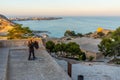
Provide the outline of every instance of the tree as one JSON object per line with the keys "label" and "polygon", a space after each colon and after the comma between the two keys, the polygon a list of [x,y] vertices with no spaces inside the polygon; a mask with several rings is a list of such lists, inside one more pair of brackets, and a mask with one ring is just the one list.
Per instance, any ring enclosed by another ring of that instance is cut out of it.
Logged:
{"label": "tree", "polygon": [[16,24],[14,28],[8,31],[8,35],[7,33],[8,39],[20,39],[27,38],[33,35],[31,29],[30,31],[29,27],[22,27],[22,25],[18,24]]}
{"label": "tree", "polygon": [[78,55],[79,56],[79,60],[81,60],[85,61],[86,60],[86,56],[84,52],[80,51]]}
{"label": "tree", "polygon": [[109,37],[103,39],[98,46],[100,52],[102,52],[105,57],[108,56],[112,57],[113,55],[115,59],[116,57],[120,56],[120,27],[118,28],[113,32],[112,33]]}
{"label": "tree", "polygon": [[66,54],[67,45],[65,43],[61,43],[61,46],[62,56],[65,56]]}
{"label": "tree", "polygon": [[105,57],[106,57],[112,52],[111,49],[111,45],[112,41],[110,39],[106,38],[104,38],[100,43],[98,46],[99,50],[104,56]]}
{"label": "tree", "polygon": [[[58,54],[57,55],[61,56],[65,56],[66,54],[66,44],[64,43],[60,43],[62,44],[59,43],[57,44],[56,44],[54,48],[54,52]],[[60,54],[59,55],[59,53],[60,53]]]}
{"label": "tree", "polygon": [[[81,59],[82,60],[86,60],[86,56],[84,52],[82,52],[79,45],[74,42],[70,42],[66,44],[64,43],[59,43],[55,45],[52,41],[48,41],[46,44],[46,48],[47,48],[49,52],[55,52],[57,56],[68,57],[69,55],[70,58],[80,58],[80,56],[82,56]],[[79,56],[79,57],[78,57],[78,56]]]}
{"label": "tree", "polygon": [[115,41],[111,43],[111,50],[112,48],[111,52],[112,51],[109,55],[110,56],[114,56],[115,59],[117,56],[120,56],[120,41]]}
{"label": "tree", "polygon": [[94,33],[90,32],[88,33],[84,34],[86,35],[90,35]]}
{"label": "tree", "polygon": [[76,36],[75,31],[73,31],[67,30],[64,34],[64,36]]}
{"label": "tree", "polygon": [[53,41],[49,41],[47,42],[46,43],[46,48],[48,51],[48,53],[49,51],[51,55],[51,52],[54,52],[55,43]]}
{"label": "tree", "polygon": [[75,31],[73,31],[67,30],[64,34],[64,36],[68,36],[66,37],[70,36],[75,37],[83,37],[83,34],[81,33],[77,33],[76,35]]}
{"label": "tree", "polygon": [[69,55],[74,57],[76,55],[80,52],[80,48],[79,45],[74,42],[71,42],[67,44],[67,51],[69,54]]}
{"label": "tree", "polygon": [[[54,48],[54,52],[56,52],[58,56],[61,56],[61,52],[62,50],[61,44],[56,44]],[[59,53],[60,51],[60,55]]]}
{"label": "tree", "polygon": [[113,39],[115,37],[120,37],[120,27],[118,27],[112,34]]}
{"label": "tree", "polygon": [[83,37],[83,34],[81,33],[77,33],[77,36],[82,37]]}
{"label": "tree", "polygon": [[85,52],[82,52],[82,60],[85,61],[86,59],[86,57]]}

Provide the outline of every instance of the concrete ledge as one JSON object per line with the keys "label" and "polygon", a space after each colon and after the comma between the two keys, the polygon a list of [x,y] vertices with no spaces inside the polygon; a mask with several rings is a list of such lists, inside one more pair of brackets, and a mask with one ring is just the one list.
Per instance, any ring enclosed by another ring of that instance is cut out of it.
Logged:
{"label": "concrete ledge", "polygon": [[1,43],[0,47],[13,47],[26,46],[27,44],[27,40],[25,39],[21,39],[23,40],[0,40],[0,45]]}

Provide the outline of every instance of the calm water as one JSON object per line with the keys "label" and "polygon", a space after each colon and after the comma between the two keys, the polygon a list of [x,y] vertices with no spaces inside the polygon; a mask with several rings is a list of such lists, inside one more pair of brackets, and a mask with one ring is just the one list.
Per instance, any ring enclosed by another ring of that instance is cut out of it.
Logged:
{"label": "calm water", "polygon": [[60,37],[64,36],[64,32],[67,30],[73,30],[77,33],[85,33],[92,32],[97,31],[95,30],[99,27],[102,27],[106,29],[113,29],[113,30],[120,26],[120,17],[63,17],[63,19],[55,20],[51,20],[35,21],[15,21],[18,23],[23,24],[23,26],[27,26],[31,27],[29,28],[33,30],[48,31],[52,33],[48,35],[52,37]]}

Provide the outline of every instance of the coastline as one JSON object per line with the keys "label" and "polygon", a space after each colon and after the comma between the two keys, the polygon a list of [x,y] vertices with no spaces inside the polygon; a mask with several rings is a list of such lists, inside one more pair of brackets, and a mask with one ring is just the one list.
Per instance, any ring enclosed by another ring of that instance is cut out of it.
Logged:
{"label": "coastline", "polygon": [[23,24],[23,26],[29,26],[30,28],[30,29],[34,30],[47,31],[51,32],[50,36],[53,37],[57,37],[59,38],[64,36],[64,32],[67,30],[72,30],[76,32],[76,33],[80,33],[84,34],[89,32],[93,32],[97,30],[96,29],[99,27],[103,27],[105,29],[115,30],[120,24],[119,21],[120,17],[118,20],[118,18],[114,18],[108,17],[107,18],[101,17],[102,18],[96,17],[98,18],[92,17],[63,17],[63,19],[55,20],[45,20],[37,21],[39,20],[27,21],[15,21],[16,23]]}
{"label": "coastline", "polygon": [[9,18],[10,21],[25,21],[36,20],[40,20],[38,21],[43,20],[53,20],[62,19],[62,17],[25,17],[23,18],[17,17],[15,18]]}

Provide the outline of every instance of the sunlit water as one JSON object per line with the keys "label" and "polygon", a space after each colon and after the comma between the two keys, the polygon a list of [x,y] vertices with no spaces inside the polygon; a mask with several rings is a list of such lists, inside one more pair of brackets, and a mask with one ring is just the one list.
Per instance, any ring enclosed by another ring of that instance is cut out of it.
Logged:
{"label": "sunlit water", "polygon": [[83,33],[83,34],[85,33],[97,31],[95,30],[99,27],[101,27],[107,29],[111,29],[113,30],[120,26],[120,17],[63,17],[63,19],[55,20],[49,20],[33,21],[14,21],[17,23],[23,24],[23,26],[27,26],[31,28],[29,29],[36,30],[44,31],[48,31],[52,34],[49,34],[49,36],[54,37],[62,37],[64,36],[64,32],[67,30],[73,30],[77,33]]}

